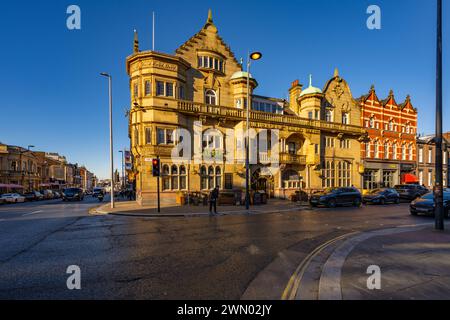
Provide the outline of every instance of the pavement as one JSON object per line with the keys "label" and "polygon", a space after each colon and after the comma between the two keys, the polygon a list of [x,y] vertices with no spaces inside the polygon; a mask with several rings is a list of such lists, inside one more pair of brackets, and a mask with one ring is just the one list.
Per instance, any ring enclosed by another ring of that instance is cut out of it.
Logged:
{"label": "pavement", "polygon": [[[209,216],[209,206],[198,205],[198,206],[191,205],[177,206],[162,206],[159,213],[156,206],[139,206],[136,201],[117,201],[115,204],[115,208],[111,208],[110,203],[106,203],[100,206],[92,208],[90,211],[91,214],[107,214],[142,217],[184,217],[205,216]],[[305,203],[295,203],[285,200],[271,199],[268,205],[252,206],[250,210],[247,211],[244,206],[218,206],[218,215],[254,214],[264,214],[276,212],[278,213],[283,212],[297,211],[301,209],[309,209],[309,205]]]}
{"label": "pavement", "polygon": [[[299,255],[294,248],[284,251],[278,258],[262,271],[248,287],[242,298],[246,300],[265,299],[300,300],[450,300],[450,231],[435,231],[432,223],[420,223],[389,228],[382,228],[360,232],[356,231],[339,236],[322,243],[306,256]],[[294,272],[286,274],[289,268]]]}
{"label": "pavement", "polygon": [[[449,282],[448,275],[449,233],[435,233],[432,229],[433,218],[409,216],[407,204],[379,206],[364,206],[360,208],[313,209],[299,208],[287,202],[258,207],[257,210],[280,211],[267,214],[228,214],[214,217],[190,216],[163,218],[151,216],[89,215],[87,210],[99,206],[98,200],[89,197],[83,202],[66,203],[55,201],[0,206],[0,299],[131,299],[186,300],[286,299],[419,299],[446,298]],[[381,271],[381,290],[369,290],[366,285],[368,265],[378,265]],[[69,290],[66,283],[69,276],[67,268],[73,265],[79,266],[81,273],[81,290]]]}

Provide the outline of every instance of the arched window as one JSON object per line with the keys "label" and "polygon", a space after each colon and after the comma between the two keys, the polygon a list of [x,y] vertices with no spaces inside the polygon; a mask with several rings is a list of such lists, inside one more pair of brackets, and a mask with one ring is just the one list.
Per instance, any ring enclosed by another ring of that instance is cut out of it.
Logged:
{"label": "arched window", "polygon": [[374,158],[379,158],[379,148],[378,141],[375,141],[374,144]]}
{"label": "arched window", "polygon": [[402,144],[401,150],[401,154],[402,160],[406,160],[406,145],[404,144]]}
{"label": "arched window", "polygon": [[205,93],[205,96],[206,104],[211,105],[217,105],[217,99],[215,91],[211,90],[207,90]]}
{"label": "arched window", "polygon": [[214,188],[214,167],[210,166],[208,169],[208,189],[210,189]]}
{"label": "arched window", "polygon": [[163,191],[170,190],[170,170],[168,165],[163,165],[162,170],[162,189]]}
{"label": "arched window", "polygon": [[343,112],[345,113],[342,113],[342,124],[346,124],[345,125],[349,124],[349,114],[347,112]]}
{"label": "arched window", "polygon": [[389,150],[389,146],[388,142],[385,142],[384,147],[384,157],[385,159],[389,159],[390,154]]}
{"label": "arched window", "polygon": [[393,159],[396,160],[397,160],[397,143],[394,143],[392,149],[393,147]]}
{"label": "arched window", "polygon": [[374,128],[374,126],[375,122],[373,117],[371,117],[369,121],[369,126],[370,128]]}
{"label": "arched window", "polygon": [[389,129],[387,130],[391,131],[394,131],[394,124],[393,120],[390,120],[389,123]]}
{"label": "arched window", "polygon": [[221,188],[222,182],[222,178],[221,169],[218,165],[215,170],[215,186]]}
{"label": "arched window", "polygon": [[372,143],[368,142],[365,144],[365,148],[366,158],[370,158],[371,156],[371,152],[370,154],[371,148],[371,144]]}
{"label": "arched window", "polygon": [[330,110],[326,110],[325,119],[328,122],[333,122],[332,113],[332,111]]}
{"label": "arched window", "polygon": [[408,147],[408,158],[411,162],[413,159],[413,147],[411,143]]}
{"label": "arched window", "polygon": [[200,170],[201,185],[201,189],[203,190],[207,190],[208,188],[208,180],[207,171],[205,166],[202,166]]}
{"label": "arched window", "polygon": [[172,165],[171,170],[171,189],[174,190],[178,190],[178,167],[176,165]]}
{"label": "arched window", "polygon": [[187,188],[187,174],[186,167],[183,165],[181,165],[180,168],[180,173],[179,171],[180,176],[180,180],[179,184],[180,186],[180,190],[186,190]]}

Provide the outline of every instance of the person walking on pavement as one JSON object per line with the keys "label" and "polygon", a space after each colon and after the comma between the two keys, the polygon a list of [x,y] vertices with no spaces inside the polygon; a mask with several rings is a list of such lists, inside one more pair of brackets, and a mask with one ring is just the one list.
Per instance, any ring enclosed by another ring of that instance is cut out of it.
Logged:
{"label": "person walking on pavement", "polygon": [[214,209],[214,214],[217,214],[217,201],[219,197],[219,189],[220,188],[216,187],[210,192],[209,199],[210,204],[209,209],[210,216],[211,214],[212,216],[213,212],[212,210]]}

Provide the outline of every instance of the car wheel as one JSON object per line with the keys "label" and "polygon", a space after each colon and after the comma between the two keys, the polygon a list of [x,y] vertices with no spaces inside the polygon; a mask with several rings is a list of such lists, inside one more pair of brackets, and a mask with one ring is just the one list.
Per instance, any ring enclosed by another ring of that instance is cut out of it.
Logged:
{"label": "car wheel", "polygon": [[361,199],[358,198],[353,201],[353,206],[356,207],[360,207],[362,202],[361,203]]}
{"label": "car wheel", "polygon": [[400,204],[400,200],[398,197],[395,201],[395,204]]}
{"label": "car wheel", "polygon": [[385,205],[386,202],[385,199],[381,198],[383,199],[380,199],[380,205]]}
{"label": "car wheel", "polygon": [[334,199],[330,199],[328,202],[328,207],[333,208],[337,207],[336,206],[336,200]]}
{"label": "car wheel", "polygon": [[417,212],[410,211],[410,214],[413,216],[417,216]]}

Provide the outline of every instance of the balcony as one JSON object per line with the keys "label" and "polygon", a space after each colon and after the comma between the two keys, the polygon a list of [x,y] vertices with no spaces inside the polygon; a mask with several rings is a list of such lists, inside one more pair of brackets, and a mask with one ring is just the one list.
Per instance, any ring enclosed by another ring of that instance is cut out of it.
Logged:
{"label": "balcony", "polygon": [[301,165],[303,166],[306,165],[306,155],[301,155],[286,153],[281,153],[280,156],[280,163],[282,164]]}
{"label": "balcony", "polygon": [[272,163],[288,164],[293,165],[306,165],[306,156],[304,155],[299,155],[287,153],[281,153],[278,155],[272,155],[269,153],[262,152],[258,154],[258,162],[265,164]]}
{"label": "balcony", "polygon": [[[303,118],[295,116],[275,114],[255,111],[250,111],[249,117],[250,121],[274,124],[278,124],[284,126],[291,126],[325,131],[335,133],[344,133],[352,135],[366,135],[366,130],[360,126],[348,125],[343,124]],[[186,101],[178,101],[176,109],[178,112],[192,115],[212,117],[220,117],[232,120],[241,121],[246,120],[246,110],[229,107],[210,105]]]}

